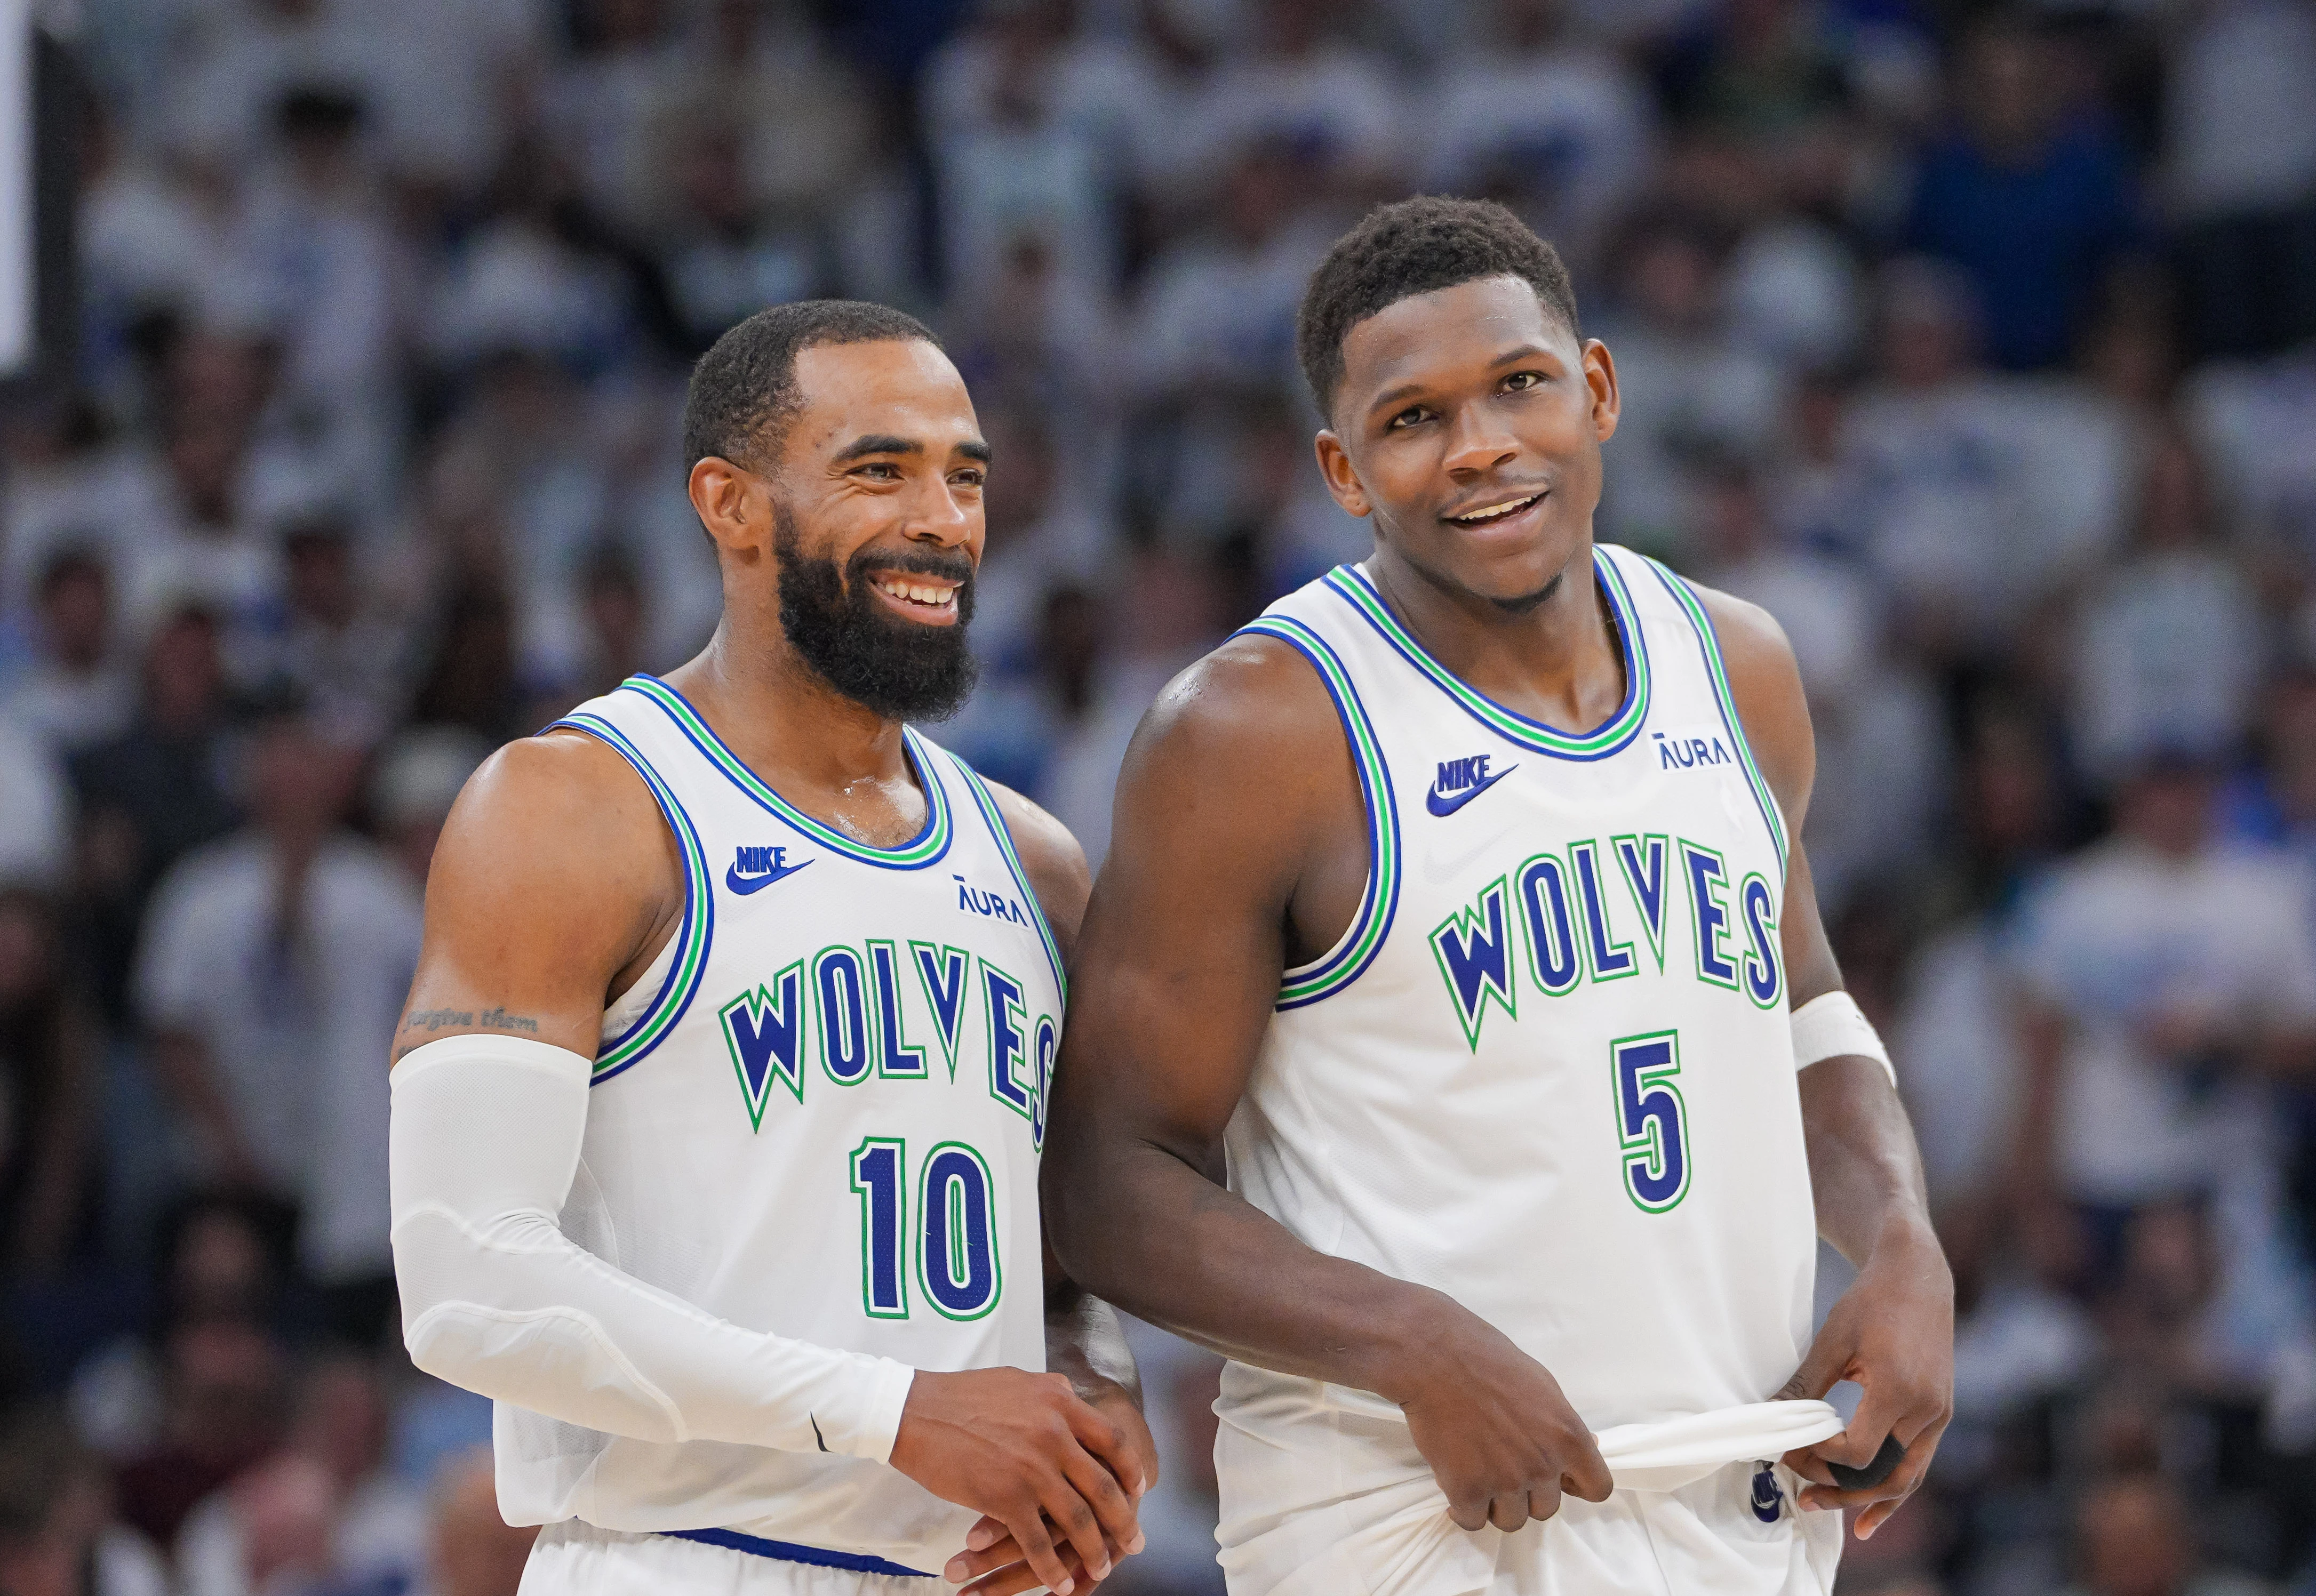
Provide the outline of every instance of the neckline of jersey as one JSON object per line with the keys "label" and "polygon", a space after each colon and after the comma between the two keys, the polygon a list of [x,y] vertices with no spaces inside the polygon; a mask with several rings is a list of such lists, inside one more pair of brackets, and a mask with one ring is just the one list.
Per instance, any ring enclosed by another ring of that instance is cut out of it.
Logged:
{"label": "neckline of jersey", "polygon": [[928,818],[917,836],[897,848],[886,849],[854,840],[787,802],[740,759],[680,690],[657,677],[640,672],[622,682],[620,690],[636,691],[661,709],[706,758],[750,798],[815,841],[856,861],[892,869],[913,870],[927,867],[946,856],[952,833],[950,809],[944,784],[934,774],[918,733],[904,725],[904,756],[928,801]]}
{"label": "neckline of jersey", "polygon": [[1476,720],[1519,745],[1554,758],[1590,761],[1612,756],[1629,745],[1646,719],[1652,681],[1646,643],[1621,572],[1598,545],[1592,554],[1598,587],[1607,598],[1621,650],[1626,691],[1618,710],[1590,732],[1570,733],[1521,714],[1474,688],[1439,662],[1393,613],[1368,574],[1353,563],[1340,566],[1325,579],[1404,659]]}

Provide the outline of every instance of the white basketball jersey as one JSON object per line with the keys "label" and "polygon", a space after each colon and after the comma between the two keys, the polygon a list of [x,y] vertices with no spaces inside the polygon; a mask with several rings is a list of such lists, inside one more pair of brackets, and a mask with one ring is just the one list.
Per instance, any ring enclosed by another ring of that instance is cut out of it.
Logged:
{"label": "white basketball jersey", "polygon": [[[1593,1431],[1765,1400],[1792,1374],[1807,1345],[1815,1239],[1777,927],[1786,885],[1784,821],[1749,752],[1709,619],[1685,582],[1646,557],[1603,545],[1593,562],[1622,649],[1628,691],[1614,716],[1584,733],[1564,733],[1504,709],[1447,672],[1395,618],[1364,572],[1347,565],[1280,601],[1246,630],[1288,643],[1321,673],[1341,716],[1367,799],[1372,870],[1355,922],[1323,960],[1287,972],[1249,1089],[1227,1132],[1231,1185],[1313,1247],[1443,1291],[1499,1328],[1550,1370]],[[1224,1416],[1260,1433],[1271,1416],[1377,1400],[1234,1364],[1225,1382]]]}
{"label": "white basketball jersey", "polygon": [[[610,744],[650,786],[685,860],[685,915],[670,945],[605,1017],[578,1173],[560,1222],[569,1238],[628,1273],[743,1326],[945,1371],[994,1365],[1044,1369],[1042,1250],[1036,1186],[1044,1113],[1063,1009],[1058,953],[988,789],[961,761],[910,732],[906,748],[930,814],[918,838],[892,850],[866,846],[795,810],[755,776],[672,687],[639,675],[557,723]],[[896,1470],[865,1460],[713,1442],[655,1443],[585,1430],[501,1404],[494,1424],[501,1507],[518,1524],[575,1518],[615,1531],[721,1531],[868,1556],[936,1574],[977,1515],[937,1499]]]}

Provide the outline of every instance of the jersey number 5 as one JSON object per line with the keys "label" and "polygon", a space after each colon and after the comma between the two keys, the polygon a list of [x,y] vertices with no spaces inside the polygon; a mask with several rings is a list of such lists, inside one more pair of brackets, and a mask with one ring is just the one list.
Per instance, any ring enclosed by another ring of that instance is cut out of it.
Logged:
{"label": "jersey number 5", "polygon": [[1635,1204],[1647,1213],[1668,1211],[1681,1201],[1688,1185],[1690,1163],[1683,1100],[1672,1079],[1680,1070],[1677,1032],[1670,1030],[1619,1039],[1611,1043],[1612,1068],[1625,1187]]}
{"label": "jersey number 5", "polygon": [[[1002,1289],[991,1171],[977,1150],[961,1142],[945,1141],[935,1146],[921,1167],[916,1199],[917,1277],[926,1298],[941,1316],[959,1321],[982,1317],[993,1308]],[[867,1138],[851,1155],[851,1190],[860,1198],[863,1309],[871,1318],[908,1318],[907,1263],[910,1239],[905,1142],[899,1138]]]}

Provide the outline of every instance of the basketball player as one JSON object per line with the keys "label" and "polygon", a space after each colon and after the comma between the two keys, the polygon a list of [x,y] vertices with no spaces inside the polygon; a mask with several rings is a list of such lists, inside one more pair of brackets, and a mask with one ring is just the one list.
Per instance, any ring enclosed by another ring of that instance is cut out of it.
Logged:
{"label": "basketball player", "polygon": [[[1161,695],[1126,762],[1111,849],[1081,937],[1045,1187],[1056,1248],[1087,1287],[1226,1354],[1218,1443],[1222,1557],[1233,1592],[1816,1592],[1830,1587],[1840,1535],[1839,1506],[1869,1535],[1921,1479],[1950,1409],[1951,1281],[1927,1219],[1916,1151],[1879,1041],[1839,987],[1799,842],[1813,772],[1810,725],[1790,649],[1768,616],[1591,536],[1619,395],[1609,350],[1581,337],[1568,279],[1553,252],[1499,206],[1425,198],[1380,208],[1336,244],[1309,285],[1297,341],[1322,416],[1317,457],[1335,500],[1374,524],[1375,553],[1285,598]],[[1810,1345],[1813,1248],[1821,1233],[1859,1265],[1859,1278]],[[1881,1484],[1843,1490],[1828,1465],[1866,1466],[1893,1436],[1905,1454]],[[1813,1400],[1845,1377],[1865,1387],[1852,1423]]]}
{"label": "basketball player", "polygon": [[431,875],[424,944],[393,1068],[393,1235],[407,1344],[418,1367],[494,1398],[498,1498],[510,1523],[544,1525],[523,1580],[525,1592],[933,1592],[969,1545],[983,1594],[1085,1588],[1140,1544],[1134,1503],[1156,1467],[1114,1316],[1050,1272],[1034,1184],[1062,1010],[1063,969],[1088,890],[1083,856],[1060,825],[904,727],[953,709],[972,679],[966,645],[989,454],[959,375],[917,322],[874,305],[814,301],[766,310],[724,335],[694,372],[684,420],[690,498],[721,563],[725,615],[706,652],[664,679],[638,676],[493,758],[472,780],[446,826]]}

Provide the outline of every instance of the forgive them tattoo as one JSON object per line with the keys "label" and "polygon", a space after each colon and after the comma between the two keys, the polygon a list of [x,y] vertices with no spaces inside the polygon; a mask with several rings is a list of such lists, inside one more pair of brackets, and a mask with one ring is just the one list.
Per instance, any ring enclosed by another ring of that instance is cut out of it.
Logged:
{"label": "forgive them tattoo", "polygon": [[450,1027],[478,1027],[537,1035],[539,1023],[533,1017],[511,1014],[502,1006],[480,1012],[447,1008],[413,1009],[404,1017],[403,1030],[423,1030],[431,1033]]}

